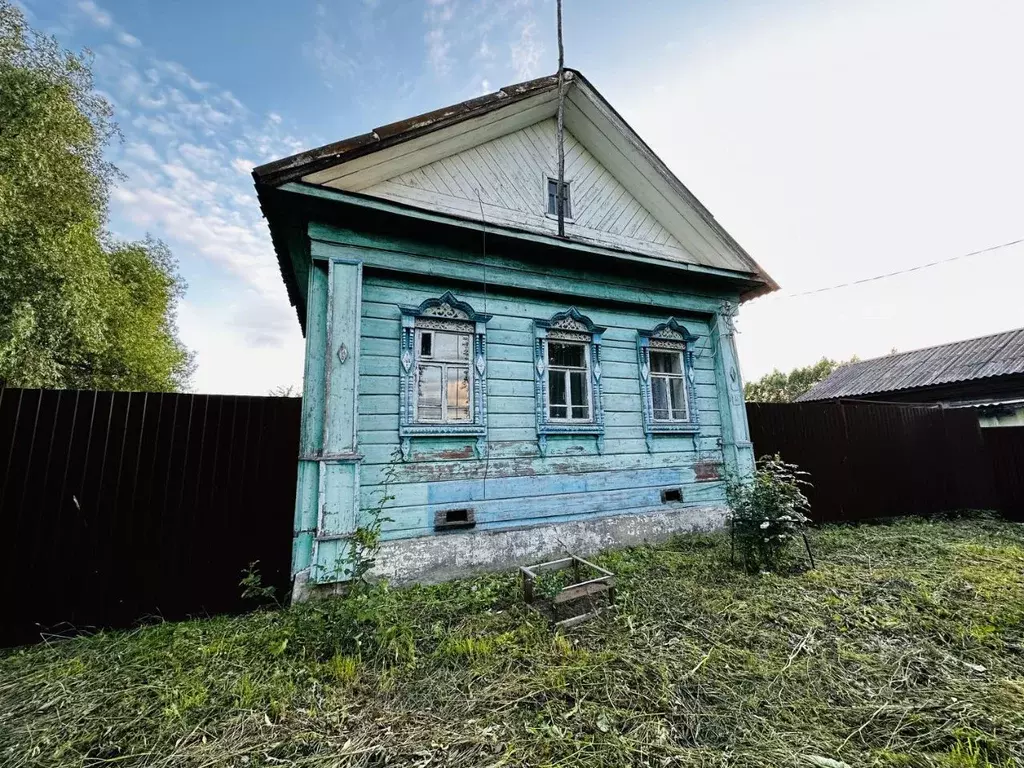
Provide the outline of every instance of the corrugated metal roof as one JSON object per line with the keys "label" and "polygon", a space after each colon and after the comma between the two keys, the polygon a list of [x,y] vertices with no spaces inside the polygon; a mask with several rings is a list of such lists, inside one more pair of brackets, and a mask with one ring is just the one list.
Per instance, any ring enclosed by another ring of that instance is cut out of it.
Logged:
{"label": "corrugated metal roof", "polygon": [[858,362],[844,366],[796,400],[807,401],[853,397],[962,382],[1010,374],[1024,374],[1024,328],[1001,333]]}

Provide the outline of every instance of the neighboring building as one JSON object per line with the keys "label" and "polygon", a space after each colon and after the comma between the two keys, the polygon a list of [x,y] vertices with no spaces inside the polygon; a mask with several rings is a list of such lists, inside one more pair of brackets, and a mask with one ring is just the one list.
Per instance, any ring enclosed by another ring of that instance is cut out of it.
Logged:
{"label": "neighboring building", "polygon": [[556,76],[534,80],[257,168],[254,177],[290,297],[307,340],[302,432],[293,557],[296,585],[336,580],[345,538],[379,503],[389,477],[379,572],[397,580],[432,580],[543,557],[562,550],[586,551],[720,525],[724,512],[724,475],[751,473],[753,460],[733,339],[733,318],[739,302],[777,287],[579,72],[567,71],[565,118],[566,237],[557,236]]}
{"label": "neighboring building", "polygon": [[797,402],[845,399],[915,403],[939,403],[952,406],[977,407],[981,426],[1024,426],[1024,328],[1001,333],[857,362],[842,366],[799,398]]}

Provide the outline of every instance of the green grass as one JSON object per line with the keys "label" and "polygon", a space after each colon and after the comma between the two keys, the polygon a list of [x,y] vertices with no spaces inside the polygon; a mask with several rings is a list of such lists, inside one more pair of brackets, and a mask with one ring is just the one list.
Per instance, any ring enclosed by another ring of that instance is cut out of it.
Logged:
{"label": "green grass", "polygon": [[618,573],[620,610],[559,636],[520,602],[516,577],[508,574],[402,591],[379,588],[369,594],[245,616],[161,625],[6,652],[0,659],[0,765],[300,766],[811,766],[808,756],[860,766],[944,766],[958,768],[1024,765],[1024,528],[978,516],[956,521],[903,521],[890,525],[824,528],[811,534],[819,567],[812,571],[751,577],[730,566],[725,537],[682,537],[671,545],[607,553],[598,561]]}

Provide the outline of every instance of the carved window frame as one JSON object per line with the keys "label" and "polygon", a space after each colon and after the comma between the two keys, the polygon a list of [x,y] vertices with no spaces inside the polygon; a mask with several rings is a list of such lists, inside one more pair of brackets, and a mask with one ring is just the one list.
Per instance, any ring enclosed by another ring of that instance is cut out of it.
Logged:
{"label": "carved window frame", "polygon": [[[399,369],[400,386],[399,391],[399,438],[403,460],[408,460],[411,454],[411,438],[418,437],[476,436],[476,452],[479,457],[485,456],[487,437],[486,371],[486,324],[493,316],[476,312],[471,305],[458,299],[449,291],[438,298],[427,299],[416,307],[402,306]],[[473,339],[470,363],[470,392],[471,419],[464,423],[416,422],[416,373],[418,366],[419,349],[417,345],[418,331],[423,329],[470,333]]]}
{"label": "carved window frame", "polygon": [[[573,306],[566,311],[554,314],[549,320],[534,320],[535,338],[534,349],[535,407],[539,452],[546,456],[548,436],[556,435],[585,435],[597,437],[597,451],[603,454],[605,428],[601,389],[602,372],[601,353],[602,336],[606,329],[597,326]],[[585,422],[551,419],[548,404],[548,365],[547,344],[549,340],[583,343],[589,359],[589,379],[591,403],[591,418]]]}
{"label": "carved window frame", "polygon": [[[649,330],[638,330],[637,345],[643,417],[643,427],[648,450],[653,452],[655,436],[659,434],[698,434],[700,428],[695,386],[694,347],[697,338],[673,317]],[[682,355],[682,359],[687,401],[687,420],[655,420],[654,415],[650,355],[652,349],[677,352]]]}

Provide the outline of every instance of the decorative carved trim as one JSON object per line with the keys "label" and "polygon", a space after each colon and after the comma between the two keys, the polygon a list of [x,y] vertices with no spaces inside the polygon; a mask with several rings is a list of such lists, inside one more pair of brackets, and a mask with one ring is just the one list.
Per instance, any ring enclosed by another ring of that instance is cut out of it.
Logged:
{"label": "decorative carved trim", "polygon": [[457,308],[447,301],[443,301],[438,306],[429,307],[423,311],[423,315],[450,319],[469,320],[468,313]]}
{"label": "decorative carved trim", "polygon": [[468,321],[463,320],[433,319],[426,317],[418,317],[415,322],[416,328],[435,330],[442,330],[466,333],[473,333],[474,324]]}
{"label": "decorative carved trim", "polygon": [[487,323],[492,316],[475,312],[469,304],[458,299],[449,291],[440,297],[428,299],[423,302],[417,307],[400,307],[400,311],[404,316],[421,317],[436,317],[444,319],[452,319],[478,323]]}
{"label": "decorative carved trim", "polygon": [[[428,299],[416,307],[400,307],[402,318],[400,366],[399,436],[403,460],[408,461],[411,456],[411,439],[415,437],[475,437],[475,452],[482,458],[487,451],[486,354],[486,324],[493,316],[476,312],[468,303],[459,300],[450,291],[437,298]],[[447,330],[471,334],[473,346],[470,357],[472,361],[472,420],[465,423],[438,424],[415,421],[415,364],[417,353],[415,348],[417,328],[435,330]]]}
{"label": "decorative carved trim", "polygon": [[574,331],[581,331],[586,332],[590,330],[585,324],[570,317],[565,317],[551,323],[551,327],[555,329]]}
{"label": "decorative carved trim", "polygon": [[[607,329],[597,326],[573,306],[547,320],[535,320],[535,411],[540,455],[546,455],[549,436],[575,435],[596,436],[598,453],[603,453],[605,426],[601,390],[601,354],[602,334]],[[591,420],[587,422],[550,421],[547,407],[548,383],[545,344],[547,340],[567,340],[586,344],[590,361]]]}
{"label": "decorative carved trim", "polygon": [[735,319],[739,312],[739,308],[737,304],[726,300],[722,302],[718,313],[724,325],[726,335],[730,335],[736,333]]}
{"label": "decorative carved trim", "polygon": [[681,342],[685,345],[691,344],[697,340],[697,337],[692,334],[680,323],[674,317],[670,317],[666,322],[660,324],[649,330],[642,330],[638,331],[640,336],[651,340],[657,339],[662,340],[666,343],[671,342]]}
{"label": "decorative carved trim", "polygon": [[[697,338],[674,318],[649,330],[638,330],[637,345],[644,433],[647,450],[653,453],[655,446],[656,434],[690,434],[695,436],[700,432],[699,415],[696,398],[693,348]],[[683,369],[688,405],[686,421],[654,421],[651,381],[650,349],[680,352],[683,357]]]}
{"label": "decorative carved trim", "polygon": [[548,331],[547,338],[551,339],[582,342],[586,343],[591,341],[592,335],[588,332],[576,332],[553,329]]}
{"label": "decorative carved trim", "polygon": [[562,312],[557,313],[548,320],[535,320],[535,324],[541,328],[584,332],[592,334],[601,334],[607,329],[597,326],[574,306]]}

